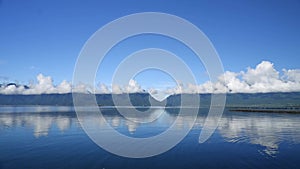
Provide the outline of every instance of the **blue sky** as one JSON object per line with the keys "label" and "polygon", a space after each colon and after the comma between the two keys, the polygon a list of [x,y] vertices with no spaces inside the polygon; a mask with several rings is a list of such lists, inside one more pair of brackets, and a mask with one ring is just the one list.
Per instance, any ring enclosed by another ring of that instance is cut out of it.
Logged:
{"label": "blue sky", "polygon": [[[109,22],[126,15],[141,12],[163,12],[179,16],[189,21],[201,29],[213,43],[222,61],[225,70],[237,72],[244,70],[248,67],[254,67],[263,60],[271,61],[275,66],[277,70],[285,69],[298,69],[300,61],[300,2],[291,0],[287,1],[161,1],[131,1],[84,1],[74,0],[70,1],[10,0],[1,0],[0,8],[0,81],[6,80],[27,83],[31,80],[35,80],[37,74],[41,73],[53,77],[55,84],[65,79],[71,81],[76,60],[79,53],[84,44],[94,32]],[[143,47],[160,47],[178,53],[189,65],[201,83],[202,75],[205,79],[205,71],[200,64],[186,57],[190,54],[188,50],[176,50],[178,43],[166,38],[153,36],[145,36],[143,37],[134,37],[121,45],[114,52],[120,55],[108,57],[109,64],[115,65],[127,54]],[[104,64],[102,73],[98,73],[99,81],[107,84],[114,67]],[[157,82],[157,72],[144,73],[144,77],[137,78],[142,84],[148,81]],[[164,80],[168,79],[166,75],[159,73]],[[168,43],[154,43],[159,41]]]}

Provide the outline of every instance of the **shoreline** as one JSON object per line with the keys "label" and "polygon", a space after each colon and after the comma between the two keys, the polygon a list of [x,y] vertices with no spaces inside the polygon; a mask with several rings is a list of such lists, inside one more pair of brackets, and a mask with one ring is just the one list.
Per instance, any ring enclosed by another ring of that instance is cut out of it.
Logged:
{"label": "shoreline", "polygon": [[300,114],[300,110],[297,106],[297,108],[293,107],[283,108],[278,107],[276,108],[266,107],[262,108],[256,107],[255,108],[249,107],[236,107],[234,108],[229,108],[227,109],[231,112],[255,112],[260,113],[258,112],[267,113],[283,113],[296,114]]}

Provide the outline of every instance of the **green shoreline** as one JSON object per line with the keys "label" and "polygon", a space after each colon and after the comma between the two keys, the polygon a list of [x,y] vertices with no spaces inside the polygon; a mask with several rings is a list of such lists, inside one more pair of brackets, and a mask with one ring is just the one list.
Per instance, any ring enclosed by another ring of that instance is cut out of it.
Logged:
{"label": "green shoreline", "polygon": [[251,107],[231,107],[227,109],[232,112],[254,112],[271,113],[283,113],[296,114],[300,114],[300,110],[299,107],[294,107],[282,108],[278,107],[274,108],[270,107],[253,107],[255,108]]}

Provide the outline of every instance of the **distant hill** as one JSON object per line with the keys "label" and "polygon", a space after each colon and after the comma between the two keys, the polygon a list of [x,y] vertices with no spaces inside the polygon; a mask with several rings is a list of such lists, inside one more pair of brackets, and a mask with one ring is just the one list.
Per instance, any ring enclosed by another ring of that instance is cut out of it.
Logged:
{"label": "distant hill", "polygon": [[[226,95],[226,106],[229,107],[300,107],[300,92],[286,92],[284,93],[278,92],[274,93],[231,93]],[[167,106],[173,107],[172,106],[180,105],[180,96],[182,95],[178,94],[180,95],[173,95],[168,97],[167,100]],[[201,106],[205,107],[210,105],[211,95],[212,94],[200,94],[200,106]],[[191,105],[185,105],[188,106],[193,106]]]}
{"label": "distant hill", "polygon": [[[242,106],[253,107],[257,106],[264,107],[262,106],[283,107],[300,107],[300,92],[292,92],[288,93],[259,93],[251,94],[245,93],[227,94],[226,105],[228,107],[237,107]],[[52,105],[69,106],[73,105],[73,101],[72,94],[70,93],[68,94],[52,94],[30,95],[8,95],[0,94],[0,105]],[[129,94],[130,102],[135,106],[150,106],[150,102],[155,106],[161,106],[165,104],[160,102],[159,102],[152,98],[150,94],[146,93],[135,93]],[[96,99],[99,106],[114,106],[112,94],[97,94]],[[167,98],[164,102],[166,102],[166,106],[172,107],[173,106],[180,106],[181,98],[181,94],[177,95],[172,95]],[[200,94],[200,106],[209,106],[210,104],[211,94]],[[126,100],[126,94],[117,94],[113,96],[115,96],[119,101]],[[184,106],[193,106],[191,101],[187,100]],[[193,99],[192,95],[186,94],[187,98]],[[86,94],[80,94],[84,96]]]}
{"label": "distant hill", "polygon": [[73,105],[72,94],[50,94],[30,95],[24,95],[16,94],[10,95],[0,94],[0,105],[57,105],[68,106]]}
{"label": "distant hill", "polygon": [[[0,94],[0,105],[51,105],[68,106],[72,106],[73,102],[72,93],[67,93],[69,94],[50,94],[28,95],[22,95],[18,94],[10,95]],[[136,93],[132,94],[128,94],[131,102],[133,106],[150,106],[150,102],[153,104],[158,106],[163,104],[150,97],[152,96],[151,95],[147,93]],[[111,94],[97,94],[96,97],[97,102],[99,106],[114,106],[113,99],[112,100],[113,95]],[[121,102],[127,99],[127,94],[114,94],[115,98]],[[82,95],[83,99],[87,94],[81,94],[77,93],[77,95]]]}

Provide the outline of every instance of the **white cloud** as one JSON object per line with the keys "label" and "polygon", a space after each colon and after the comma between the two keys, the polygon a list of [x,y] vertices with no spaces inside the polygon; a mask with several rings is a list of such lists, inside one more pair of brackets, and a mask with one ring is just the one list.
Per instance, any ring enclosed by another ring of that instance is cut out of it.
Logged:
{"label": "white cloud", "polygon": [[136,93],[143,92],[143,89],[141,87],[135,80],[131,79],[130,79],[129,83],[126,87],[125,85],[125,89],[124,92],[127,93]]}
{"label": "white cloud", "polygon": [[253,85],[258,83],[269,84],[273,84],[278,82],[279,81],[279,72],[274,69],[273,64],[267,61],[262,61],[261,63],[257,65],[255,69],[249,68],[248,69],[246,73],[242,72],[242,77],[245,82],[250,85]]}
{"label": "white cloud", "polygon": [[24,89],[26,88],[22,85],[16,85],[2,86],[0,89],[0,93],[5,94],[39,94],[62,93],[70,93],[72,89],[72,84],[64,80],[58,85],[54,85],[53,82],[52,78],[49,76],[45,76],[41,74],[40,74],[38,75],[37,76],[37,83],[33,84],[35,83],[28,85],[29,89]]}
{"label": "white cloud", "polygon": [[41,74],[40,73],[37,77],[37,84],[31,84],[29,87],[29,89],[23,91],[23,94],[42,94],[59,93],[59,94],[66,93],[70,93],[72,89],[72,84],[64,80],[59,85],[55,86],[51,77],[49,76],[45,76]]}
{"label": "white cloud", "polygon": [[3,94],[14,94],[23,93],[25,89],[24,86],[20,86],[18,87],[14,85],[8,85],[10,86],[1,87],[0,89],[0,93]]}
{"label": "white cloud", "polygon": [[283,79],[285,79],[287,81],[293,82],[300,83],[300,71],[299,69],[293,70],[289,70],[283,69],[284,75],[283,74]]}
{"label": "white cloud", "polygon": [[138,81],[136,81],[132,79],[130,79],[128,83],[128,85],[122,86],[121,86],[117,84],[113,84],[111,88],[112,88],[111,93],[115,94],[130,93],[140,93],[145,92],[137,82]]}
{"label": "white cloud", "polygon": [[104,84],[100,84],[99,86],[100,90],[98,93],[106,94],[111,93],[111,92],[108,87]]}
{"label": "white cloud", "polygon": [[89,90],[89,88],[86,84],[80,83],[72,87],[72,92],[79,93],[87,93]]}
{"label": "white cloud", "polygon": [[[288,69],[290,70],[283,69],[281,73],[275,69],[273,63],[267,61],[263,61],[254,68],[249,67],[246,71],[234,72],[227,71],[219,77],[217,82],[213,83],[209,81],[199,85],[195,84],[187,84],[179,83],[175,88],[168,88],[164,90],[151,88],[147,91],[153,95],[159,95],[162,99],[164,93],[165,95],[185,93],[222,93],[226,92],[231,93],[246,93],[269,92],[287,92],[300,91],[300,69]],[[28,89],[21,85],[2,85],[0,88],[0,94],[38,94],[61,93],[65,93],[76,92],[85,93],[93,91],[93,87],[83,84],[72,85],[71,83],[64,80],[59,85],[54,85],[51,77],[40,74],[37,77],[37,83],[30,84]],[[116,84],[109,86],[102,84],[96,86],[95,93],[112,93],[116,94],[144,92],[144,91],[137,81],[131,79],[127,85],[123,86]]]}
{"label": "white cloud", "polygon": [[262,92],[260,93],[273,92],[287,92],[300,91],[300,69],[289,70],[283,69],[283,76],[280,76],[280,72],[275,69],[273,63],[267,61],[263,61],[254,68],[248,68],[246,72],[242,71],[238,72],[233,72],[227,71],[219,77],[217,82],[213,83],[209,81],[199,85],[189,84],[185,85],[181,84],[174,88],[166,90],[166,93],[170,94],[171,93],[175,94],[182,93],[225,93],[223,92],[232,93],[255,93]]}
{"label": "white cloud", "polygon": [[300,70],[284,70],[284,75],[280,77],[280,72],[275,69],[273,64],[272,63],[267,61],[264,61],[257,65],[255,69],[249,68],[248,68],[247,72],[241,72],[242,79],[244,80],[247,85],[246,87],[249,88],[249,92],[253,93],[256,92],[283,92],[300,91]]}
{"label": "white cloud", "polygon": [[113,84],[112,87],[112,93],[117,94],[122,94],[123,92],[122,88],[118,85],[117,84]]}
{"label": "white cloud", "polygon": [[56,87],[58,93],[70,93],[72,91],[72,87],[71,83],[70,83],[65,80],[63,82]]}

